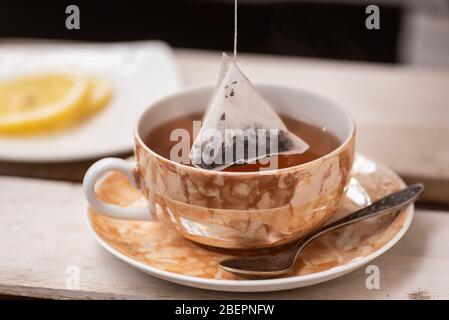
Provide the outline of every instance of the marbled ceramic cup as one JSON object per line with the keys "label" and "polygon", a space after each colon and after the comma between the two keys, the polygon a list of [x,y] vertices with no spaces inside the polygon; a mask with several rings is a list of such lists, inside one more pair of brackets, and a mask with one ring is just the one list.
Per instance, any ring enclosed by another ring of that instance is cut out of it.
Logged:
{"label": "marbled ceramic cup", "polygon": [[[289,117],[307,121],[323,127],[336,136],[340,143],[338,148],[318,159],[301,165],[276,170],[255,172],[227,172],[206,170],[173,162],[157,154],[146,146],[143,140],[157,125],[183,115],[204,111],[213,92],[213,85],[184,90],[154,103],[141,116],[134,137],[136,162],[132,163],[121,159],[108,158],[98,161],[88,170],[84,179],[84,191],[89,204],[96,211],[109,217],[120,219],[147,220],[159,219],[172,223],[181,235],[196,242],[217,247],[237,249],[250,249],[271,247],[295,240],[327,221],[334,214],[342,199],[349,180],[354,157],[355,125],[348,112],[324,98],[301,90],[271,85],[261,85],[256,88],[276,111]],[[148,203],[143,207],[121,207],[105,203],[95,197],[95,182],[107,171],[121,171],[128,177],[134,187],[143,193]]]}

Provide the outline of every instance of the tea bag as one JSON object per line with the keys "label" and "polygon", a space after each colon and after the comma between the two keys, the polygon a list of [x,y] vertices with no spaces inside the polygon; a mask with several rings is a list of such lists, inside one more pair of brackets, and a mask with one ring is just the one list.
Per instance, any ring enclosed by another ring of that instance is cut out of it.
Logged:
{"label": "tea bag", "polygon": [[194,141],[190,154],[190,158],[193,165],[206,169],[222,170],[234,164],[251,163],[264,158],[280,154],[299,154],[305,152],[309,147],[307,143],[289,131],[282,120],[257,91],[246,76],[242,72],[231,58],[223,54],[218,82],[207,110],[203,118],[202,126]]}

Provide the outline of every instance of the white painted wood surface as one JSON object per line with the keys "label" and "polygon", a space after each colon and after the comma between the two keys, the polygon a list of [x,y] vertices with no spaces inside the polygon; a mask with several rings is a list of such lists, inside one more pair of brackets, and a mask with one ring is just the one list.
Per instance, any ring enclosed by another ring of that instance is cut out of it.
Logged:
{"label": "white painted wood surface", "polygon": [[[0,294],[22,295],[35,297],[56,298],[108,298],[197,299],[220,298],[300,299],[321,298],[327,299],[430,298],[440,299],[449,297],[449,212],[418,211],[415,220],[406,236],[390,251],[372,262],[380,267],[380,290],[366,290],[365,283],[367,275],[363,268],[341,278],[315,286],[283,292],[250,294],[224,293],[188,288],[154,278],[135,269],[106,252],[89,234],[84,219],[85,205],[80,185],[64,182],[42,181],[32,179],[0,177],[0,244]],[[77,266],[80,271],[80,290],[70,290],[66,288],[67,266]]]}

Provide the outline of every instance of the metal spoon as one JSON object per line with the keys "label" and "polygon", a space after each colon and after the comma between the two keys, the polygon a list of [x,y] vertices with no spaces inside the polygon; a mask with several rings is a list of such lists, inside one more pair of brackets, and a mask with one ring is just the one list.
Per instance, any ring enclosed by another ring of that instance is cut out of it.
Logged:
{"label": "metal spoon", "polygon": [[391,194],[377,201],[370,205],[351,214],[319,228],[311,232],[286,251],[276,255],[267,255],[252,257],[244,257],[227,259],[220,262],[220,266],[225,270],[241,276],[266,278],[273,277],[285,274],[289,272],[295,264],[296,260],[303,248],[307,246],[311,241],[328,232],[347,225],[366,219],[383,214],[395,212],[407,206],[412,203],[421,195],[424,190],[423,184],[415,184]]}

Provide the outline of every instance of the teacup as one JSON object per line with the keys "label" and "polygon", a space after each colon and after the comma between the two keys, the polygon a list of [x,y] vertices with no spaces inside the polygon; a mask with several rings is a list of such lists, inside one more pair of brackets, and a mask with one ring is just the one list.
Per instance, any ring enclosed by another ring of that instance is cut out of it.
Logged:
{"label": "teacup", "polygon": [[[339,140],[340,144],[338,148],[320,158],[304,164],[281,169],[256,172],[231,172],[207,170],[174,162],[159,155],[146,146],[143,140],[156,126],[180,116],[204,111],[214,90],[213,86],[190,88],[153,103],[141,116],[134,134],[135,163],[115,158],[105,158],[92,165],[84,177],[84,190],[88,203],[96,212],[112,218],[138,220],[162,220],[172,224],[181,235],[190,240],[210,246],[234,249],[251,249],[272,247],[290,242],[301,237],[326,222],[336,211],[344,195],[347,186],[354,157],[355,127],[353,120],[346,110],[320,96],[297,89],[270,85],[260,85],[256,88],[278,113],[297,119],[304,119],[325,128]],[[120,171],[126,175],[134,187],[141,190],[149,206],[126,208],[105,203],[95,196],[95,182],[107,171]]]}

